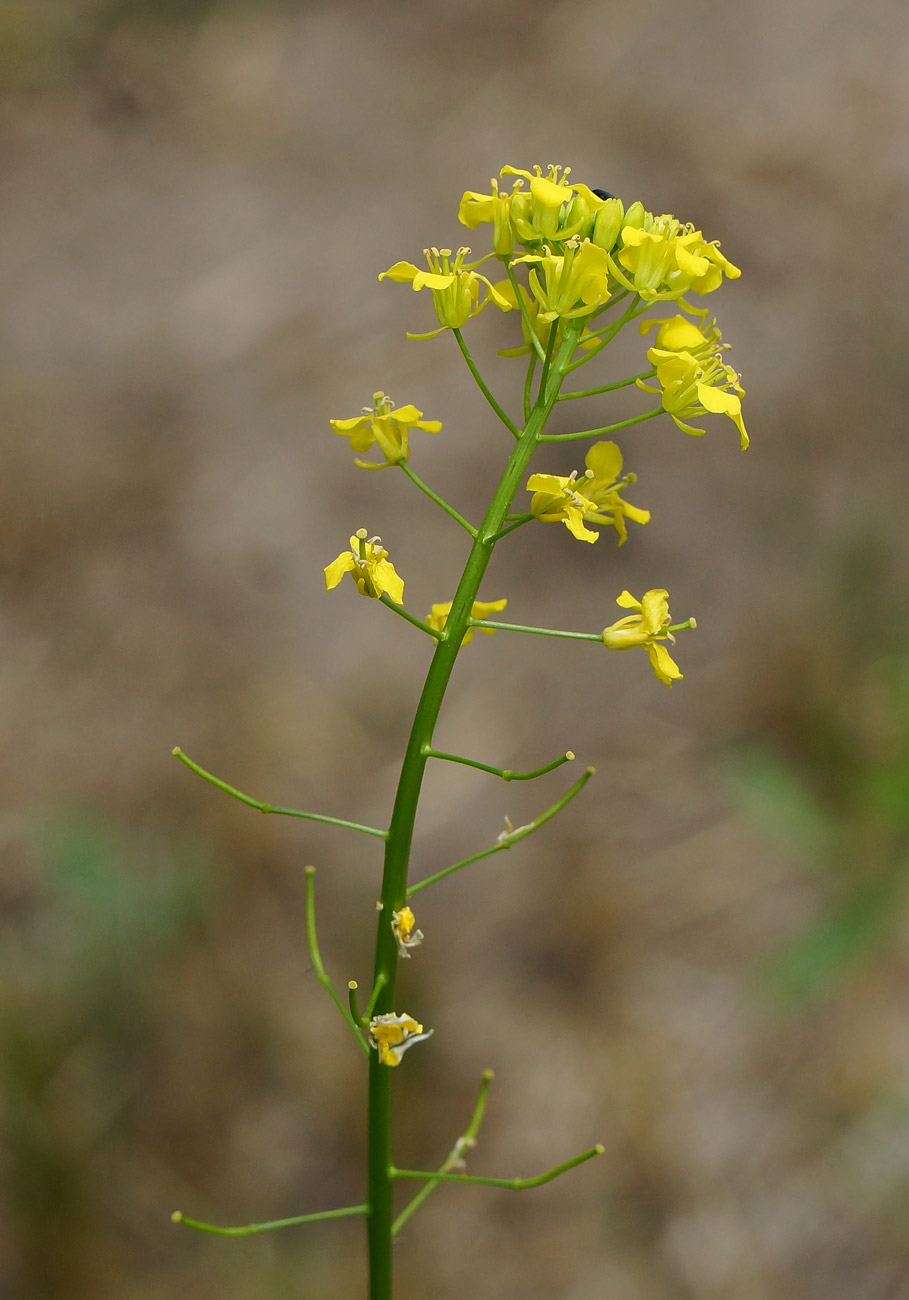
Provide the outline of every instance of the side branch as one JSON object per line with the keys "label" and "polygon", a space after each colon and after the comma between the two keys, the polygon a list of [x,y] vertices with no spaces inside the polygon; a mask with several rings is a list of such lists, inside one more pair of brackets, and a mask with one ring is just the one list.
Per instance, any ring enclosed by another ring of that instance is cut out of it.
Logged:
{"label": "side branch", "polygon": [[415,473],[405,461],[399,461],[398,465],[412,482],[465,530],[471,537],[476,538],[478,530],[472,525],[451,506],[423,482]]}
{"label": "side branch", "polygon": [[664,414],[663,406],[614,424],[595,429],[568,434],[541,434],[539,441],[544,442],[565,442],[612,434],[626,428]]}
{"label": "side branch", "polygon": [[594,1157],[603,1154],[606,1148],[598,1143],[595,1147],[557,1166],[544,1174],[531,1178],[514,1178],[510,1179],[492,1178],[462,1174],[403,1170],[392,1168],[391,1177],[395,1179],[413,1179],[467,1183],[498,1187],[518,1191],[540,1186]]}
{"label": "side branch", "polygon": [[501,421],[514,437],[518,438],[521,432],[515,424],[508,416],[497,401],[482,378],[463,339],[460,330],[455,328],[452,332],[468,367],[477,385],[491,407]]}
{"label": "side branch", "polygon": [[496,844],[411,885],[406,892],[407,898],[434,883],[475,862],[507,849],[534,832],[547,822],[571,802],[595,773],[594,767],[588,767],[579,780],[551,807],[527,825],[508,830],[501,835]]}
{"label": "side branch", "polygon": [[199,1231],[224,1236],[250,1236],[277,1229],[306,1223],[358,1215],[368,1214],[368,1205],[359,1205],[318,1212],[279,1220],[236,1227],[222,1227],[205,1223],[189,1218],[179,1211],[175,1211],[171,1216],[171,1221],[176,1224],[181,1224]]}
{"label": "side branch", "polygon": [[636,384],[639,380],[643,380],[653,377],[656,373],[655,368],[652,367],[638,375],[619,381],[589,389],[566,393],[560,393],[555,401],[560,402],[600,395]]}
{"label": "side branch", "polygon": [[575,756],[572,751],[567,751],[548,764],[532,771],[518,772],[508,769],[503,769],[467,758],[440,751],[427,747],[423,753],[428,757],[464,765],[498,776],[506,782],[532,780],[574,760]]}
{"label": "side branch", "polygon": [[345,1006],[334,988],[322,961],[317,941],[314,894],[314,885],[315,867],[306,866],[305,905],[306,930],[310,959],[318,981],[334,1002],[346,1024],[350,1027],[365,1055],[369,1058],[369,1049],[361,1027],[357,1022],[349,1005]]}
{"label": "side branch", "polygon": [[187,756],[178,746],[170,752],[186,766],[209,783],[245,804],[265,814],[285,815],[334,825],[353,830],[382,839],[387,839],[387,831],[331,816],[273,806],[267,803],[256,800],[233,787],[205,770]]}
{"label": "side branch", "polygon": [[410,613],[390,598],[386,592],[379,597],[380,602],[411,624],[438,641],[441,637],[441,633]]}
{"label": "side branch", "polygon": [[477,1136],[485,1111],[489,1087],[494,1076],[492,1070],[486,1070],[483,1074],[478,1095],[469,1125],[464,1134],[457,1139],[445,1160],[436,1172],[405,1207],[392,1224],[392,1236],[396,1235],[404,1225],[434,1190],[441,1178],[456,1169],[462,1164],[464,1152],[475,1145]]}

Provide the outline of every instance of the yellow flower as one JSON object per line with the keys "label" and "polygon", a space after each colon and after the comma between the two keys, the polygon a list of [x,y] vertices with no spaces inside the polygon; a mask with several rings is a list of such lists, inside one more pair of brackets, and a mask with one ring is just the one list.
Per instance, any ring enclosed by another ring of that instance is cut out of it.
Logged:
{"label": "yellow flower", "polygon": [[[576,469],[568,477],[542,473],[531,475],[525,489],[534,493],[530,505],[531,513],[543,522],[564,522],[566,527],[576,539],[594,542],[598,539],[598,534],[584,526],[584,518],[595,511],[595,504],[578,490]],[[581,480],[582,484],[586,485],[586,480]]]}
{"label": "yellow flower", "polygon": [[[482,223],[490,221],[493,225],[493,251],[497,256],[508,257],[514,250],[514,237],[510,216],[510,212],[513,194],[499,194],[498,182],[493,178],[491,182],[491,194],[487,195],[467,191],[463,194],[459,207],[458,218],[461,223],[470,229],[475,229]],[[518,189],[523,184],[520,180],[515,182],[514,189]]]}
{"label": "yellow flower", "polygon": [[531,512],[544,522],[562,521],[575,538],[591,542],[597,540],[598,534],[585,526],[586,521],[616,527],[620,546],[627,538],[626,517],[644,525],[650,520],[650,512],[631,505],[619,496],[619,490],[636,479],[632,473],[621,479],[622,457],[617,445],[610,441],[596,443],[588,452],[585,460],[586,476],[578,481],[576,470],[568,477],[537,473],[528,480],[527,490],[535,492],[530,505]]}
{"label": "yellow flower", "polygon": [[379,1051],[379,1059],[382,1064],[392,1067],[399,1065],[404,1054],[410,1047],[430,1037],[433,1031],[422,1032],[424,1027],[407,1014],[388,1013],[373,1017],[369,1022],[370,1044]]}
{"label": "yellow flower", "polygon": [[[673,642],[668,605],[668,592],[662,589],[646,591],[641,601],[636,600],[626,589],[616,600],[618,606],[638,611],[621,619],[603,631],[602,638],[606,647],[621,650],[641,646],[647,649],[655,673],[659,680],[670,686],[683,675],[665,648],[657,642],[665,640]],[[676,628],[687,626],[696,627],[695,619],[691,619]]]}
{"label": "yellow flower", "polygon": [[[511,194],[501,194],[497,180],[491,181],[491,194],[465,191],[459,209],[459,220],[472,230],[485,221],[493,224],[493,252],[500,257],[506,257],[512,252],[516,241],[526,248],[537,248],[542,244],[557,244],[576,236],[583,238],[593,237],[594,229],[604,207],[613,206],[600,224],[601,235],[605,235],[614,216],[616,200],[604,200],[585,184],[569,182],[570,167],[549,166],[545,171],[536,164],[531,171],[508,166],[502,168],[500,175],[516,177]],[[617,225],[609,248],[614,244],[618,229]],[[523,190],[525,180],[529,182],[529,191]],[[602,243],[602,237],[596,237],[593,242]]]}
{"label": "yellow flower", "polygon": [[345,573],[350,572],[361,594],[373,598],[379,598],[386,593],[394,603],[401,605],[403,598],[404,582],[387,559],[388,553],[381,545],[381,539],[377,537],[367,540],[367,529],[360,529],[350,539],[350,550],[341,553],[324,571],[327,591],[336,587]]}
{"label": "yellow flower", "polygon": [[[424,250],[429,270],[422,270],[408,262],[400,261],[378,276],[379,280],[387,278],[400,283],[411,283],[413,290],[418,291],[425,287],[430,289],[436,313],[441,323],[440,329],[421,334],[408,334],[408,338],[423,339],[434,337],[446,328],[459,329],[473,316],[477,315],[492,301],[502,310],[510,310],[512,305],[503,298],[489,280],[463,264],[470,248],[459,248],[452,261],[452,250],[434,248]],[[486,296],[480,300],[481,285],[486,285]]]}
{"label": "yellow flower", "polygon": [[392,928],[398,948],[399,955],[403,958],[410,958],[409,948],[421,945],[424,937],[422,931],[415,927],[415,917],[411,908],[406,906],[400,910],[392,912]]}
{"label": "yellow flower", "polygon": [[719,287],[724,275],[736,279],[741,273],[720,251],[717,243],[705,241],[702,234],[689,223],[683,223],[669,213],[656,216],[634,204],[626,216],[626,223],[621,230],[622,247],[610,264],[612,272],[625,288],[640,295],[643,300],[678,299],[691,287],[701,296]]}
{"label": "yellow flower", "polygon": [[708,413],[722,413],[732,420],[739,432],[741,449],[745,450],[750,442],[744,424],[741,409],[741,397],[745,395],[737,372],[721,360],[721,345],[704,354],[696,355],[687,350],[676,351],[655,347],[648,350],[647,357],[655,368],[659,387],[655,388],[640,380],[635,381],[642,390],[660,394],[663,407],[670,415],[679,428],[692,435],[703,435],[706,430],[690,426],[688,419]]}
{"label": "yellow flower", "polygon": [[369,469],[380,469],[408,461],[409,454],[408,437],[410,428],[418,428],[434,435],[443,427],[440,421],[423,421],[421,411],[409,404],[394,410],[394,403],[382,392],[373,393],[373,407],[363,407],[361,417],[330,421],[331,426],[338,435],[349,437],[352,451],[365,452],[375,443],[386,459],[382,464],[355,459],[355,465]]}
{"label": "yellow flower", "polygon": [[[428,625],[440,632],[444,631],[451,608],[452,602],[447,602],[433,605],[430,613],[425,620]],[[478,619],[488,618],[491,614],[502,611],[507,604],[507,597],[496,601],[491,602],[477,601],[473,602],[471,609],[471,618]],[[462,638],[461,647],[466,646],[472,639],[476,629],[469,627]],[[489,635],[493,634],[496,629],[492,628],[481,628],[480,630]]]}
{"label": "yellow flower", "polygon": [[531,253],[516,259],[512,265],[523,262],[530,264],[529,279],[530,288],[542,309],[538,317],[542,322],[588,315],[608,301],[610,294],[608,280],[610,258],[607,251],[588,241],[570,240],[563,247],[563,253],[557,254],[548,249],[541,253]]}
{"label": "yellow flower", "polygon": [[655,342],[657,348],[675,352],[687,351],[694,355],[698,355],[715,347],[721,343],[721,334],[712,320],[707,327],[707,333],[683,316],[677,315],[673,317],[652,318],[641,321],[638,329],[643,337],[657,327]]}

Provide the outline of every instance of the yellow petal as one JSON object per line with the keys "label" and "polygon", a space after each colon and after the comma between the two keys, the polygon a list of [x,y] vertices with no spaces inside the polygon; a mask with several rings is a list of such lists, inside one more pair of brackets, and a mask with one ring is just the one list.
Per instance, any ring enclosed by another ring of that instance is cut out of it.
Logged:
{"label": "yellow petal", "polygon": [[659,680],[671,687],[673,680],[682,679],[683,675],[665,647],[659,644],[651,644],[648,648],[651,662],[655,673]]}
{"label": "yellow petal", "polygon": [[623,461],[619,447],[614,442],[606,441],[594,444],[589,450],[585,459],[585,463],[588,469],[594,472],[594,481],[606,485],[615,481],[620,475]]}
{"label": "yellow petal", "polygon": [[409,282],[413,280],[414,276],[418,274],[418,268],[414,265],[405,261],[397,262],[385,272],[379,274],[378,278],[380,281],[387,278],[397,282]]}
{"label": "yellow petal", "polygon": [[[356,561],[352,552],[347,551],[342,553],[328,566],[324,570],[326,585],[326,590],[330,590],[337,586],[344,574],[356,567]],[[356,544],[357,538],[351,538],[351,544]]]}

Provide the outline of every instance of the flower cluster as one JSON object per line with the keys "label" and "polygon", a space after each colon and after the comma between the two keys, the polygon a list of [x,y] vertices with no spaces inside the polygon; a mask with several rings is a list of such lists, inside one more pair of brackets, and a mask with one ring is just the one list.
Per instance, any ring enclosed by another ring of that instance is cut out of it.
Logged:
{"label": "flower cluster", "polygon": [[[699,301],[742,273],[695,225],[572,180],[570,168],[535,166],[529,170],[505,165],[487,192],[464,191],[457,219],[471,231],[491,226],[491,249],[471,262],[469,247],[424,249],[425,267],[399,260],[378,277],[429,291],[439,328],[407,337],[425,339],[452,330],[484,396],[516,439],[525,435],[503,411],[479,375],[459,331],[490,304],[520,321],[521,343],[501,350],[500,356],[530,358],[525,391],[525,421],[532,415],[531,384],[536,366],[542,364],[539,403],[553,362],[559,356],[559,384],[572,370],[593,360],[624,326],[635,321],[646,342],[648,370],[629,379],[557,398],[589,398],[631,385],[660,399],[658,407],[615,425],[588,430],[590,435],[606,434],[665,412],[685,434],[703,435],[702,416],[723,415],[735,425],[743,451],[750,444],[741,408],[744,391],[715,321]],[[603,527],[614,528],[619,546],[628,541],[628,523],[647,525],[651,512],[626,500],[624,490],[636,482],[635,474],[623,471],[623,455],[615,440],[600,438],[587,451],[584,470],[563,474],[537,469],[525,478],[530,500],[526,514],[502,514],[489,536],[501,537],[530,520],[563,524],[575,539],[593,544]],[[409,464],[411,430],[437,434],[443,425],[409,404],[398,407],[381,391],[357,417],[330,421],[336,433],[349,439],[357,466],[373,469],[401,466],[413,483],[477,538],[480,534],[415,475]],[[349,572],[362,596],[381,599],[441,642],[445,643],[453,602],[436,603],[421,620],[402,609],[404,586],[379,538],[360,530],[324,572],[328,590]],[[681,628],[695,627],[694,620],[670,625],[666,590],[654,587],[639,602],[624,590],[617,603],[632,612],[602,632],[602,642],[612,649],[646,648],[657,679],[669,685],[683,676],[665,646]],[[460,647],[468,645],[477,630],[543,631],[514,624],[479,625],[506,607],[504,598],[494,601],[472,600],[468,619],[459,605]],[[407,929],[406,908],[395,921],[398,949],[404,956],[420,932]],[[478,269],[494,258],[508,275],[497,281]],[[548,441],[589,436],[586,432],[543,435]],[[671,304],[673,315],[647,314],[663,302]],[[380,460],[359,458],[375,446]]]}

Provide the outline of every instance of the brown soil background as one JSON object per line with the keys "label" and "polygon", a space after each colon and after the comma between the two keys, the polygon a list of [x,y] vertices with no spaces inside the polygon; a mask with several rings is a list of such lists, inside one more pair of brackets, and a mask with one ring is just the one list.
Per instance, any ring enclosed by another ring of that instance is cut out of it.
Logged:
{"label": "brown soil background", "polygon": [[[446,423],[439,439],[415,438],[416,468],[470,516],[478,513],[506,446],[448,339],[407,343],[403,331],[431,327],[428,303],[375,275],[428,244],[459,244],[456,202],[507,163],[570,163],[574,177],[697,222],[744,270],[713,302],[745,382],[752,449],[743,457],[725,421],[693,440],[659,420],[620,440],[653,521],[618,552],[607,536],[588,549],[557,527],[526,529],[498,552],[483,594],[508,596],[514,621],[597,628],[613,620],[618,590],[668,586],[675,615],[700,623],[677,647],[686,680],[665,691],[641,657],[528,638],[478,638],[457,669],[437,738],[440,746],[519,769],[571,748],[599,774],[567,814],[520,847],[422,894],[417,917],[429,940],[403,975],[401,1003],[436,1030],[399,1076],[398,1162],[430,1167],[465,1124],[482,1068],[497,1071],[473,1172],[531,1175],[600,1140],[607,1154],[553,1185],[523,1195],[457,1186],[438,1191],[397,1247],[400,1296],[495,1300],[905,1300],[909,1295],[909,961],[903,900],[909,765],[893,676],[906,670],[906,351],[907,13],[902,2],[602,3],[258,3],[5,0],[0,5],[0,218],[2,222],[0,731],[5,794],[0,875],[1,1300],[344,1300],[364,1294],[362,1224],[331,1222],[248,1241],[216,1241],[170,1225],[171,1209],[225,1224],[268,1219],[362,1199],[362,1065],[309,969],[303,932],[303,865],[316,864],[322,953],[337,981],[367,980],[380,859],[376,843],[330,828],[258,816],[198,781],[169,756],[173,744],[256,797],[382,825],[428,653],[419,635],[346,587],[326,597],[320,571],[362,523],[389,545],[416,611],[449,596],[464,554],[461,536],[398,476],[358,473],[327,419],[356,413],[379,387]],[[420,875],[492,843],[503,823],[527,821],[566,786],[563,771],[528,789],[449,767],[430,773],[413,862]],[[509,343],[492,311],[470,328],[478,357]],[[519,364],[493,358],[484,373],[513,398]],[[839,926],[806,957],[805,936],[831,916]],[[549,462],[564,473],[581,459],[568,447]]]}

